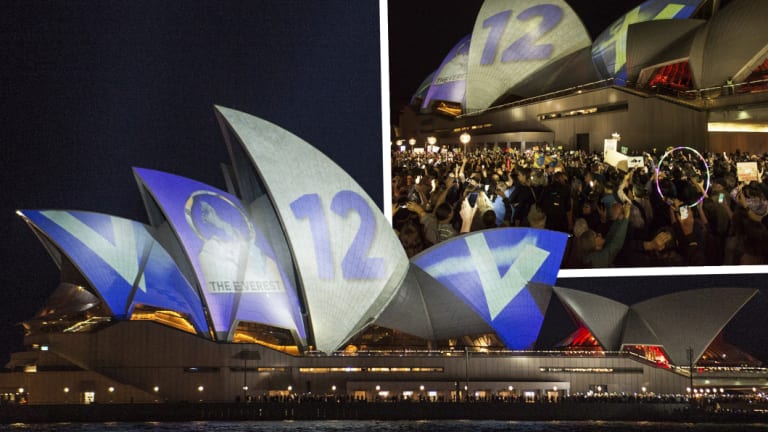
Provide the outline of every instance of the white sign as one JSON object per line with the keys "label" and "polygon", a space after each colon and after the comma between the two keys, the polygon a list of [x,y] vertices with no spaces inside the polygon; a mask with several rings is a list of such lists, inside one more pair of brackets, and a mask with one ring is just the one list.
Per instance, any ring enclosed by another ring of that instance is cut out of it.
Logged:
{"label": "white sign", "polygon": [[758,171],[757,162],[737,162],[737,175],[739,182],[743,182],[760,181],[758,177]]}
{"label": "white sign", "polygon": [[616,139],[605,139],[604,142],[604,155],[608,153],[610,151],[614,151],[614,153],[617,149],[617,146],[618,140]]}
{"label": "white sign", "polygon": [[609,164],[619,170],[624,171],[628,171],[628,160],[629,158],[625,155],[614,150],[607,150],[605,154],[605,163]]}
{"label": "white sign", "polygon": [[644,157],[642,156],[632,156],[628,158],[627,164],[628,168],[633,168],[640,167],[644,166]]}

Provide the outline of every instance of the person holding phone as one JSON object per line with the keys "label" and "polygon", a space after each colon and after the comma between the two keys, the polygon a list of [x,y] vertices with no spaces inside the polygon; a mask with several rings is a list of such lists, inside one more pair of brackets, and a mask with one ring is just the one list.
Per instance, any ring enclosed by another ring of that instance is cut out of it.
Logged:
{"label": "person holding phone", "polygon": [[736,194],[732,222],[732,236],[727,239],[724,264],[746,265],[751,264],[768,264],[768,214],[768,201],[760,188],[756,185],[740,185]]}
{"label": "person holding phone", "polygon": [[582,258],[582,264],[587,267],[597,268],[612,267],[617,256],[623,247],[627,231],[629,214],[631,209],[631,203],[627,202],[623,204],[615,203],[611,211],[616,213],[617,217],[612,223],[607,235],[603,238],[603,236],[591,229],[587,230],[578,237],[577,247],[579,247]]}

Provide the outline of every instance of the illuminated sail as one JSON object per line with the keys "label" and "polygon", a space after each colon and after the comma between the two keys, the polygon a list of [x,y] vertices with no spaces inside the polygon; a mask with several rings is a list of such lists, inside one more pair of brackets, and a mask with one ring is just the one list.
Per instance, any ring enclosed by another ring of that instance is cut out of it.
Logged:
{"label": "illuminated sail", "polygon": [[597,37],[592,47],[592,54],[593,62],[600,75],[604,78],[616,78],[619,84],[624,84],[626,79],[627,43],[627,32],[630,25],[646,21],[690,18],[701,4],[703,0],[648,0],[625,14],[618,19]]}
{"label": "illuminated sail", "polygon": [[267,239],[259,222],[252,219],[238,199],[230,194],[194,180],[158,171],[134,168],[137,177],[151,195],[162,210],[183,247],[194,269],[202,295],[206,302],[217,337],[221,340],[231,340],[238,321],[247,321],[292,330],[303,340],[305,334],[296,291],[278,262],[275,252]]}
{"label": "illuminated sail", "polygon": [[410,103],[413,104],[418,100],[425,100],[430,86],[433,81],[436,71],[433,71],[422,81],[414,95],[412,97]]}
{"label": "illuminated sail", "polygon": [[481,7],[472,32],[467,76],[466,109],[470,112],[487,108],[508,90],[545,66],[590,45],[590,38],[580,19],[564,0],[486,0]]}
{"label": "illuminated sail", "polygon": [[192,287],[182,275],[169,254],[157,243],[144,225],[138,222],[105,214],[77,211],[43,210],[25,210],[20,212],[27,222],[41,232],[65,254],[87,280],[115,317],[119,319],[128,318],[137,304],[174,311],[186,315],[199,334],[207,334],[207,326],[199,298]]}
{"label": "illuminated sail", "polygon": [[392,298],[406,273],[408,261],[402,246],[381,211],[354,180],[325,155],[298,137],[275,125],[250,115],[222,107],[215,107],[225,126],[225,133],[241,145],[257,172],[278,215],[293,256],[317,349],[324,352],[333,351],[375,319]]}
{"label": "illuminated sail", "polygon": [[527,228],[500,228],[463,235],[438,244],[413,258],[411,262],[443,285],[467,304],[494,329],[508,347],[516,349],[529,348],[537,338],[551,293],[551,285],[555,282],[567,241],[567,235],[560,232]]}
{"label": "illuminated sail", "polygon": [[469,34],[458,43],[451,50],[435,73],[431,84],[427,92],[427,95],[422,105],[423,110],[428,108],[433,101],[446,101],[460,103],[463,107],[466,88],[466,79],[469,56],[470,36]]}

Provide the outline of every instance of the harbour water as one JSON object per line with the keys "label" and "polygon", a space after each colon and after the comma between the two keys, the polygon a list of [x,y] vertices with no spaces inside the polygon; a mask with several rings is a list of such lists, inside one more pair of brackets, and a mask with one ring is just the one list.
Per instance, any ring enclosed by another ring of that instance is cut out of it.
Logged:
{"label": "harbour water", "polygon": [[148,431],[185,432],[259,432],[264,431],[287,432],[291,431],[320,432],[486,432],[593,432],[716,432],[727,431],[740,432],[765,431],[768,427],[766,423],[754,424],[691,423],[661,422],[565,421],[539,421],[535,422],[459,420],[447,421],[329,421],[274,421],[218,422],[201,421],[195,422],[142,422],[126,423],[118,422],[96,423],[60,423],[0,425],[1,431],[68,432],[125,432]]}

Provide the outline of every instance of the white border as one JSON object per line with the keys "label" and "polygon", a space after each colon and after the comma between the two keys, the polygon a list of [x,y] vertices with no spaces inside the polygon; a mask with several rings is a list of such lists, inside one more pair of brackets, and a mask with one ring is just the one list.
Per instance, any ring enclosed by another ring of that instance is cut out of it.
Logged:
{"label": "white border", "polygon": [[392,210],[391,199],[392,195],[390,142],[391,128],[390,109],[391,99],[389,83],[390,79],[389,61],[388,54],[389,50],[388,41],[388,11],[387,0],[379,0],[380,55],[381,73],[381,100],[382,122],[382,166],[383,190],[382,207],[385,218],[392,224]]}
{"label": "white border", "polygon": [[680,267],[640,267],[585,269],[561,269],[558,273],[558,278],[612,277],[635,277],[640,276],[644,277],[667,276],[706,275],[762,274],[768,273],[768,266],[764,265],[723,265],[721,266],[702,266]]}

